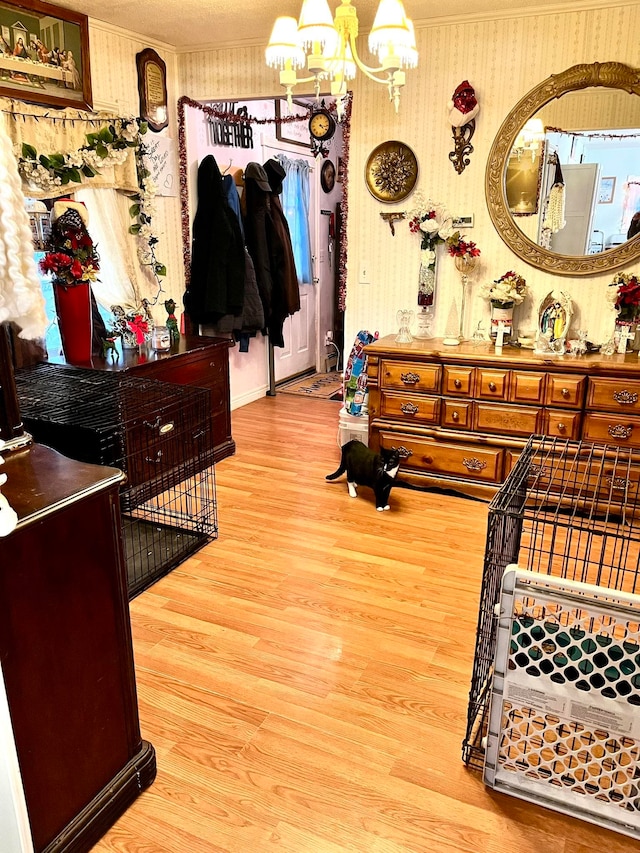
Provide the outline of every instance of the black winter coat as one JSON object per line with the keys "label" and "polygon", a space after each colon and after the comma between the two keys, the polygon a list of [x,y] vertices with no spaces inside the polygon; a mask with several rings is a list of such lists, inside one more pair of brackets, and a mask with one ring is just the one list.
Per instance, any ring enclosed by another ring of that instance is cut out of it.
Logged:
{"label": "black winter coat", "polygon": [[198,168],[198,205],[193,227],[190,285],[184,296],[185,310],[194,324],[213,323],[226,314],[238,315],[242,312],[244,300],[245,272],[244,242],[238,220],[228,203],[224,190],[220,171],[213,155],[207,155]]}

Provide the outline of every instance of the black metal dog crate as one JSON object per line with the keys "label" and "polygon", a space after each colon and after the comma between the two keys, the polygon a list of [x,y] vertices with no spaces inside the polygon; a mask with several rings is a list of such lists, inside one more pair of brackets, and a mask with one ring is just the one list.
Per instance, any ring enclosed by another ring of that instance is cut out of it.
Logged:
{"label": "black metal dog crate", "polygon": [[133,597],[180,563],[189,555],[217,536],[217,518],[213,439],[211,427],[209,390],[67,366],[41,364],[31,369],[16,371],[16,383],[23,421],[35,440],[77,460],[122,468],[127,476],[120,493],[129,596]]}
{"label": "black metal dog crate", "polygon": [[533,436],[529,441],[489,507],[487,533],[473,671],[469,699],[466,735],[463,744],[463,761],[472,767],[482,769],[484,757],[483,743],[487,728],[488,700],[492,684],[498,620],[496,609],[499,601],[502,576],[507,566],[514,564],[526,570],[634,594],[640,593],[640,450]]}

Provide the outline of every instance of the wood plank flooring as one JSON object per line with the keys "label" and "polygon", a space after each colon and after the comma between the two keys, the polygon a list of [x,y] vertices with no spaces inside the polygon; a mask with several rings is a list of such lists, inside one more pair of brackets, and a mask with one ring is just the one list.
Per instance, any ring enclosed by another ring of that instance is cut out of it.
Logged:
{"label": "wood plank flooring", "polygon": [[131,610],[142,733],[157,748],[158,778],[94,849],[103,853],[357,853],[589,853],[631,853],[639,848],[631,839],[485,789],[479,772],[466,769],[461,759],[485,540],[486,504],[454,497],[395,490],[390,512],[376,513],[370,490],[351,500],[344,479],[328,484],[323,478],[338,466],[337,432],[339,404],[278,394],[232,412],[237,454],[216,466],[220,537],[132,602]]}

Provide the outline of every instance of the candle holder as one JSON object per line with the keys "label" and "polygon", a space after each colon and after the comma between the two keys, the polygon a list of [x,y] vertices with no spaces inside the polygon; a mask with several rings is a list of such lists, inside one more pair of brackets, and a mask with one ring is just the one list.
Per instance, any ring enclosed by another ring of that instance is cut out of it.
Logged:
{"label": "candle holder", "polygon": [[476,267],[478,258],[470,255],[456,255],[454,259],[455,266],[461,276],[462,294],[458,337],[459,341],[465,340],[464,331],[465,316],[467,297],[467,290],[469,283],[469,279]]}

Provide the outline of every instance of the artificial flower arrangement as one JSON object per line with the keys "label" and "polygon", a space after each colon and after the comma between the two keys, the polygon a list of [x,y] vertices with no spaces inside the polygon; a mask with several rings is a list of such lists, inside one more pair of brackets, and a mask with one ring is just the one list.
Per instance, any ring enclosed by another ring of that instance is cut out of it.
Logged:
{"label": "artificial flower arrangement", "polygon": [[640,316],[640,282],[635,274],[617,273],[608,288],[608,295],[618,313],[618,319],[624,321],[632,321],[637,320]]}
{"label": "artificial flower arrangement", "polygon": [[435,247],[439,244],[445,242],[452,232],[452,218],[443,205],[424,199],[420,196],[415,199],[418,203],[415,208],[409,211],[409,227],[411,232],[419,234],[421,238],[421,247],[422,253],[420,262],[428,266],[435,262]]}
{"label": "artificial flower arrangement", "polygon": [[433,305],[435,294],[436,245],[446,242],[452,231],[452,218],[443,205],[425,199],[420,193],[416,195],[416,207],[407,212],[410,232],[420,234],[421,242],[420,269],[419,274],[418,304],[424,309]]}
{"label": "artificial flower arrangement", "polygon": [[527,293],[527,287],[525,279],[513,271],[508,271],[499,278],[490,284],[485,284],[481,290],[481,295],[490,300],[492,304],[504,307],[509,307],[514,304],[518,304],[522,303]]}
{"label": "artificial flower arrangement", "polygon": [[153,329],[153,321],[148,300],[142,299],[140,308],[126,307],[115,305],[110,307],[114,318],[112,332],[113,337],[121,337],[124,345],[130,347],[139,346],[150,340]]}
{"label": "artificial flower arrangement", "polygon": [[51,274],[56,284],[69,287],[96,280],[99,269],[99,257],[92,239],[88,233],[81,215],[77,210],[69,208],[55,220],[51,235],[51,250],[47,252],[40,262],[39,267],[42,272]]}
{"label": "artificial flower arrangement", "polygon": [[475,258],[480,256],[481,252],[473,241],[467,241],[464,236],[459,231],[455,231],[446,238],[446,242],[448,247],[448,252],[452,257]]}

